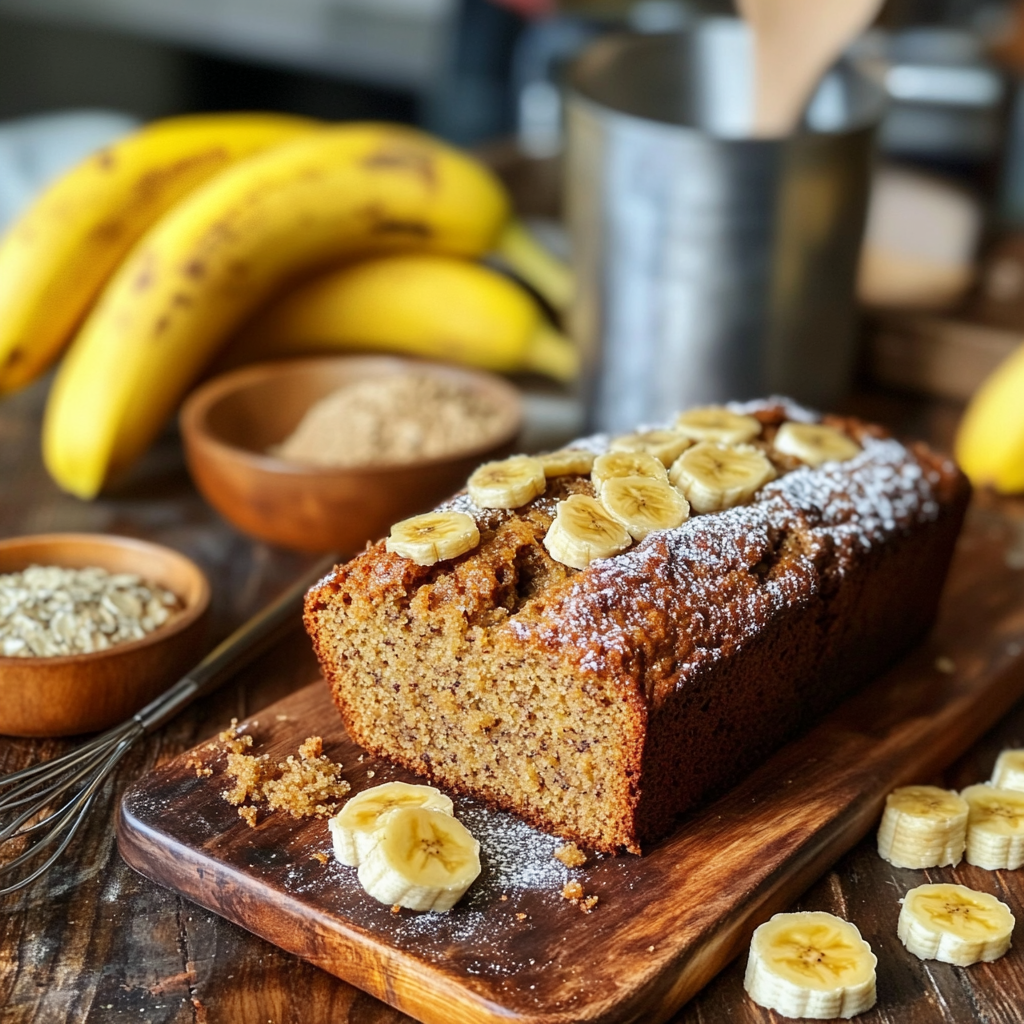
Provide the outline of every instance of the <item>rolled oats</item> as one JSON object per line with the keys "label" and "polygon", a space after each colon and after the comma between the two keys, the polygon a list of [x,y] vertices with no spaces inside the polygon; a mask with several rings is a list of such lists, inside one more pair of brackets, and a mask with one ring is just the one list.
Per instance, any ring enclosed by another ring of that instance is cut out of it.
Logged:
{"label": "rolled oats", "polygon": [[32,565],[22,571],[0,575],[0,655],[11,657],[48,657],[100,651],[115,645],[140,639],[167,622],[182,606],[173,593],[130,573],[110,573],[98,567],[75,569],[52,566]]}

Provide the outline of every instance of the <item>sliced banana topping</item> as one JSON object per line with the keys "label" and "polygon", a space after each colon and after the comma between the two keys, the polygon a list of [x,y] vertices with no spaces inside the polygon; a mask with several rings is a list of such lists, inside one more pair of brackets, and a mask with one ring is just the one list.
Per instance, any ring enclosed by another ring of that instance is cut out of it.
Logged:
{"label": "sliced banana topping", "polygon": [[898,936],[908,950],[922,959],[933,959],[961,966],[998,959],[1009,949],[1015,921],[1008,907],[993,896],[956,884],[940,883],[922,885],[910,890],[903,899],[898,922]]}
{"label": "sliced banana topping", "polygon": [[469,478],[467,485],[469,496],[479,508],[510,509],[521,507],[545,491],[546,479],[544,465],[538,458],[527,456],[514,456],[504,460],[485,463],[476,469]]}
{"label": "sliced banana topping", "polygon": [[861,452],[860,446],[845,434],[834,428],[821,424],[786,422],[777,431],[774,442],[775,449],[781,453],[793,456],[808,465],[816,467],[828,461],[847,461]]}
{"label": "sliced banana topping", "polygon": [[634,540],[641,540],[654,530],[674,528],[682,524],[689,516],[689,505],[679,492],[669,483],[649,477],[636,476],[632,477],[612,477],[605,482],[601,494],[600,502],[609,513],[624,526]]}
{"label": "sliced banana topping", "polygon": [[895,866],[915,869],[959,864],[965,848],[969,808],[966,801],[953,792],[931,786],[908,786],[894,790],[888,797],[877,839],[879,856]]}
{"label": "sliced banana topping", "polygon": [[996,762],[989,785],[1004,789],[1024,791],[1024,749],[1009,749],[1001,752]]}
{"label": "sliced banana topping", "polygon": [[969,807],[966,849],[966,860],[972,865],[990,870],[1015,869],[1024,865],[1024,792],[981,784],[969,787],[962,791],[961,795]]}
{"label": "sliced banana topping", "polygon": [[673,465],[669,474],[670,480],[684,495],[693,509],[701,513],[717,511],[746,503],[760,487],[774,478],[776,472],[770,461],[758,449],[748,446],[731,446],[710,442],[701,442],[683,452]]}
{"label": "sliced banana topping", "polygon": [[544,538],[544,546],[555,561],[582,570],[593,560],[608,557],[626,550],[633,541],[627,529],[609,513],[597,499],[581,494],[574,494],[557,505],[556,514]]}
{"label": "sliced banana topping", "polygon": [[465,513],[453,511],[443,511],[423,514],[399,522],[392,526],[389,537],[385,541],[386,550],[410,559],[420,565],[432,565],[439,561],[454,558],[476,547],[480,540],[479,530],[473,518]]}
{"label": "sliced banana topping", "polygon": [[581,475],[590,473],[596,457],[595,453],[582,449],[568,448],[536,456],[543,466],[545,474],[548,478],[569,475]]}
{"label": "sliced banana topping", "polygon": [[452,800],[434,787],[423,785],[413,785],[401,782],[390,782],[368,789],[351,798],[338,813],[328,821],[336,858],[344,865],[358,866],[377,840],[382,818],[389,812],[401,807],[419,807],[435,810],[450,816],[453,812]]}
{"label": "sliced banana topping", "polygon": [[655,457],[668,468],[682,452],[693,443],[693,439],[680,430],[656,429],[623,435],[613,439],[609,446],[611,451],[624,451],[645,452]]}
{"label": "sliced banana topping", "polygon": [[668,481],[668,472],[661,461],[648,453],[640,452],[613,451],[602,454],[595,459],[591,473],[591,478],[596,494],[600,495],[605,482],[614,477],[626,477],[643,476],[664,481]]}
{"label": "sliced banana topping", "polygon": [[876,1002],[875,971],[877,959],[854,925],[826,912],[801,912],[776,915],[756,930],[752,938],[743,986],[755,1003],[787,1017],[821,1019],[850,1018],[869,1009]]}
{"label": "sliced banana topping", "polygon": [[676,428],[695,441],[709,441],[727,444],[740,444],[751,440],[761,433],[762,425],[756,418],[731,412],[727,408],[716,406],[709,406],[689,410],[679,415],[676,421]]}
{"label": "sliced banana topping", "polygon": [[375,841],[358,867],[358,879],[368,894],[381,903],[422,911],[447,911],[456,903],[480,873],[479,844],[459,821],[443,811],[411,807],[392,809],[383,818]]}

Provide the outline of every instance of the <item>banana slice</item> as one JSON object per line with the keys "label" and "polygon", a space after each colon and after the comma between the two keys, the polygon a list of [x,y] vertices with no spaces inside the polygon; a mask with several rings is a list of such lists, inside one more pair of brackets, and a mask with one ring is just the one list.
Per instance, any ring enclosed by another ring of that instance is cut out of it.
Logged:
{"label": "banana slice", "polygon": [[627,529],[609,513],[597,499],[581,494],[574,494],[556,506],[556,515],[544,538],[544,546],[556,561],[574,568],[583,569],[593,560],[608,557],[626,550],[633,541]]}
{"label": "banana slice", "polygon": [[825,912],[801,912],[776,915],[756,929],[752,938],[743,986],[755,1004],[775,1010],[787,1017],[821,1019],[850,1018],[869,1009],[876,1002],[875,971],[877,959],[855,925]]}
{"label": "banana slice", "polygon": [[1024,793],[983,784],[968,787],[960,794],[969,806],[966,849],[966,859],[969,864],[989,870],[1014,869],[1024,866]]}
{"label": "banana slice", "polygon": [[777,431],[773,445],[777,451],[794,457],[808,465],[816,467],[828,461],[846,461],[856,456],[862,450],[859,445],[839,430],[822,424],[817,424],[786,422]]}
{"label": "banana slice", "polygon": [[596,494],[600,495],[605,482],[614,477],[629,477],[642,476],[664,481],[668,480],[668,473],[663,463],[652,455],[644,452],[611,451],[595,458],[591,472],[591,478]]}
{"label": "banana slice", "polygon": [[748,446],[731,447],[713,442],[701,442],[685,451],[674,463],[670,472],[670,480],[684,495],[693,509],[701,513],[722,510],[747,502],[759,488],[775,477],[775,470],[771,463],[758,449]]}
{"label": "banana slice", "polygon": [[686,434],[678,430],[656,429],[623,435],[613,439],[610,444],[611,451],[624,451],[645,452],[655,457],[667,467],[671,465],[686,448],[693,444],[693,440]]}
{"label": "banana slice", "polygon": [[421,807],[453,815],[453,805],[451,800],[434,787],[396,782],[390,782],[368,789],[349,799],[339,813],[328,820],[336,859],[347,866],[358,866],[377,840],[383,816],[399,807]]}
{"label": "banana slice", "polygon": [[570,475],[581,475],[590,473],[596,457],[595,453],[581,449],[568,448],[536,456],[543,466],[546,478]]}
{"label": "banana slice", "polygon": [[399,522],[392,526],[389,536],[385,542],[386,550],[408,558],[420,565],[432,565],[439,561],[454,558],[476,547],[480,540],[479,530],[473,518],[464,512],[445,511],[422,514]]}
{"label": "banana slice", "polygon": [[1009,749],[1001,752],[996,762],[990,782],[992,786],[1005,789],[1024,791],[1024,749]]}
{"label": "banana slice", "polygon": [[931,786],[910,786],[897,789],[889,794],[877,838],[879,856],[895,866],[915,869],[959,864],[965,848],[969,807],[966,802],[954,792]]}
{"label": "banana slice", "polygon": [[898,921],[898,936],[908,950],[921,959],[933,959],[961,966],[998,959],[1009,949],[1015,921],[1008,907],[990,894],[975,891],[956,883],[924,884],[910,890],[901,901],[902,905]]}
{"label": "banana slice", "polygon": [[654,530],[674,528],[682,524],[689,516],[689,505],[679,492],[666,481],[662,481],[648,477],[612,477],[603,484],[600,502],[609,513],[624,526],[634,540],[641,540]]}
{"label": "banana slice", "polygon": [[723,407],[709,406],[689,410],[679,415],[676,421],[676,428],[695,441],[709,441],[727,444],[740,444],[753,439],[761,433],[762,425],[756,418],[731,412]]}
{"label": "banana slice", "polygon": [[442,912],[450,909],[465,892],[480,873],[479,844],[459,821],[443,811],[405,806],[388,812],[381,821],[376,840],[358,867],[357,877],[366,892],[381,903],[401,906],[413,910]]}
{"label": "banana slice", "polygon": [[469,478],[467,488],[470,497],[479,508],[510,509],[521,507],[545,491],[546,485],[545,469],[541,461],[536,458],[527,456],[514,456],[504,460],[485,463],[476,469]]}

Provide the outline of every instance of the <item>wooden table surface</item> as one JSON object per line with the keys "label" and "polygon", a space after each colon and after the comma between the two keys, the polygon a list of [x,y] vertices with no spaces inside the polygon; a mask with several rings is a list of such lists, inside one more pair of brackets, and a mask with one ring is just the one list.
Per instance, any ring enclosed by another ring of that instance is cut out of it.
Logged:
{"label": "wooden table surface", "polygon": [[[410,1018],[133,873],[118,857],[112,827],[114,807],[127,782],[223,728],[231,718],[249,715],[315,677],[316,666],[304,635],[297,630],[255,664],[142,743],[124,761],[103,791],[84,834],[77,837],[63,863],[31,888],[0,901],[0,1016],[3,1024],[33,1021],[265,1024],[401,1024]],[[207,570],[214,589],[213,629],[219,637],[244,620],[315,560],[247,541],[207,508],[188,483],[175,436],[168,434],[121,489],[92,504],[61,495],[44,473],[38,455],[41,386],[0,402],[0,537],[63,530],[114,532],[154,539],[189,554]],[[909,1024],[937,1022],[1019,1024],[1024,1010],[1024,970],[995,980],[986,964],[964,969],[909,957],[895,938],[894,893],[918,882],[948,877],[949,872],[903,873],[880,860],[867,839],[846,856],[802,898],[799,909],[825,909],[850,918],[875,942],[879,959],[879,1007],[857,1020]],[[742,962],[736,961],[675,1017],[675,1024],[762,1022],[783,1019],[751,1004],[742,991]],[[948,446],[957,410],[874,395],[859,398],[852,409],[914,435]],[[958,787],[986,778],[999,748],[1024,744],[1024,703],[947,773],[946,784]],[[0,771],[10,771],[71,748],[71,741],[0,739]],[[992,886],[1018,915],[1017,946],[1024,946],[1024,871],[993,873]],[[1024,521],[1024,503],[1013,505]]]}

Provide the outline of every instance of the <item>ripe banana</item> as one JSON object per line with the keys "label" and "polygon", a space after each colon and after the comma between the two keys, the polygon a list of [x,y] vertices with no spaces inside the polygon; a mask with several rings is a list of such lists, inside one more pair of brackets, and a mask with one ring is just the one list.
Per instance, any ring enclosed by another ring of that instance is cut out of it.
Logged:
{"label": "ripe banana", "polygon": [[546,478],[543,465],[538,459],[528,456],[514,456],[504,460],[485,463],[476,469],[469,478],[467,488],[470,497],[477,507],[493,509],[514,509],[526,504],[546,490]]}
{"label": "ripe banana", "polygon": [[969,403],[959,427],[955,445],[955,455],[963,470],[975,486],[990,486],[1002,493],[1016,493],[1024,491],[1024,400],[1024,345],[1020,345],[983,383]]}
{"label": "ripe banana", "polygon": [[412,517],[394,524],[385,543],[386,550],[401,555],[420,565],[432,565],[439,561],[451,559],[475,548],[480,542],[479,530],[473,518],[467,514],[453,511],[427,513]]}
{"label": "ripe banana", "polygon": [[676,421],[676,428],[695,441],[711,441],[726,444],[739,444],[744,443],[758,436],[761,431],[761,424],[756,418],[735,413],[718,406],[710,406],[691,409],[679,415]]}
{"label": "ripe banana", "polygon": [[968,863],[989,870],[1015,869],[1024,865],[1024,793],[983,784],[967,787],[961,795],[970,808],[967,827],[966,858]]}
{"label": "ripe banana", "polygon": [[678,527],[688,518],[689,506],[680,493],[668,482],[641,476],[629,477],[613,477],[605,482],[601,490],[600,502],[609,513],[624,526],[632,538],[637,541],[641,540],[653,531]]}
{"label": "ripe banana", "polygon": [[853,924],[824,912],[802,912],[776,915],[756,929],[752,938],[743,986],[754,1002],[763,1007],[775,1010],[784,1017],[820,1019],[850,1018],[868,1010],[876,1001],[876,956]]}
{"label": "ripe banana", "polygon": [[85,499],[95,496],[109,477],[125,469],[146,449],[182,396],[230,332],[248,314],[294,278],[347,258],[412,249],[475,257],[494,246],[510,217],[505,191],[486,169],[461,153],[413,129],[371,124],[351,124],[322,129],[251,157],[225,170],[172,209],[142,238],[107,287],[73,343],[51,391],[44,422],[43,449],[46,466],[61,487]]}
{"label": "ripe banana", "polygon": [[1001,752],[996,762],[991,779],[990,785],[1005,789],[1024,791],[1024,749],[1009,749]]}
{"label": "ripe banana", "polygon": [[1010,948],[1015,920],[1008,907],[993,896],[951,883],[924,884],[910,890],[903,900],[898,922],[898,936],[908,950],[921,959],[933,959],[961,966],[998,959]]}
{"label": "ripe banana", "polygon": [[778,429],[773,443],[776,450],[794,457],[808,465],[816,467],[828,461],[844,461],[854,458],[861,450],[859,445],[841,431],[823,424],[786,422]]}
{"label": "ripe banana", "polygon": [[404,254],[377,258],[331,270],[287,293],[250,322],[230,345],[223,362],[233,364],[275,357],[363,349],[395,351],[503,372],[532,370],[570,381],[578,371],[578,354],[571,344],[549,324],[532,296],[512,280],[486,267],[450,257],[430,254]]}
{"label": "ripe banana", "polygon": [[358,867],[358,879],[368,894],[382,903],[416,910],[441,912],[449,910],[465,892],[480,873],[479,844],[459,821],[445,812],[421,807],[404,807],[390,811],[382,820],[375,840]]}
{"label": "ripe banana", "polygon": [[668,481],[668,473],[663,463],[657,458],[645,452],[625,451],[610,451],[599,456],[594,460],[591,472],[591,479],[596,494],[600,496],[606,482],[615,477],[630,477],[643,476],[662,481]]}
{"label": "ripe banana", "polygon": [[620,436],[612,439],[609,448],[613,451],[626,451],[645,452],[660,460],[666,467],[670,466],[686,448],[693,444],[693,440],[683,432],[676,430],[655,429]]}
{"label": "ripe banana", "polygon": [[21,387],[40,375],[56,359],[109,277],[140,236],[169,208],[197,187],[238,160],[315,130],[321,125],[303,118],[264,114],[225,114],[188,116],[158,121],[94,154],[61,177],[42,194],[0,241],[0,394]]}
{"label": "ripe banana", "polygon": [[909,786],[897,789],[889,794],[877,838],[878,853],[883,859],[897,867],[917,869],[959,864],[965,848],[969,807],[956,793],[932,786]]}
{"label": "ripe banana", "polygon": [[686,450],[675,462],[670,472],[670,481],[679,489],[695,511],[702,513],[722,510],[746,503],[760,487],[776,476],[772,463],[757,448],[745,445],[730,446],[710,441],[703,441]]}
{"label": "ripe banana", "polygon": [[595,453],[582,449],[567,448],[535,456],[543,466],[546,477],[555,477],[569,475],[583,475],[591,472],[596,457]]}
{"label": "ripe banana", "polygon": [[626,550],[632,543],[632,537],[619,521],[612,517],[599,501],[584,494],[574,494],[556,506],[556,514],[542,542],[552,558],[561,563],[582,570],[593,560],[612,556]]}
{"label": "ripe banana", "polygon": [[328,821],[336,858],[343,864],[357,867],[375,844],[385,815],[400,807],[421,807],[453,815],[453,805],[451,800],[434,787],[396,782],[390,782],[368,789],[351,798],[337,814]]}

